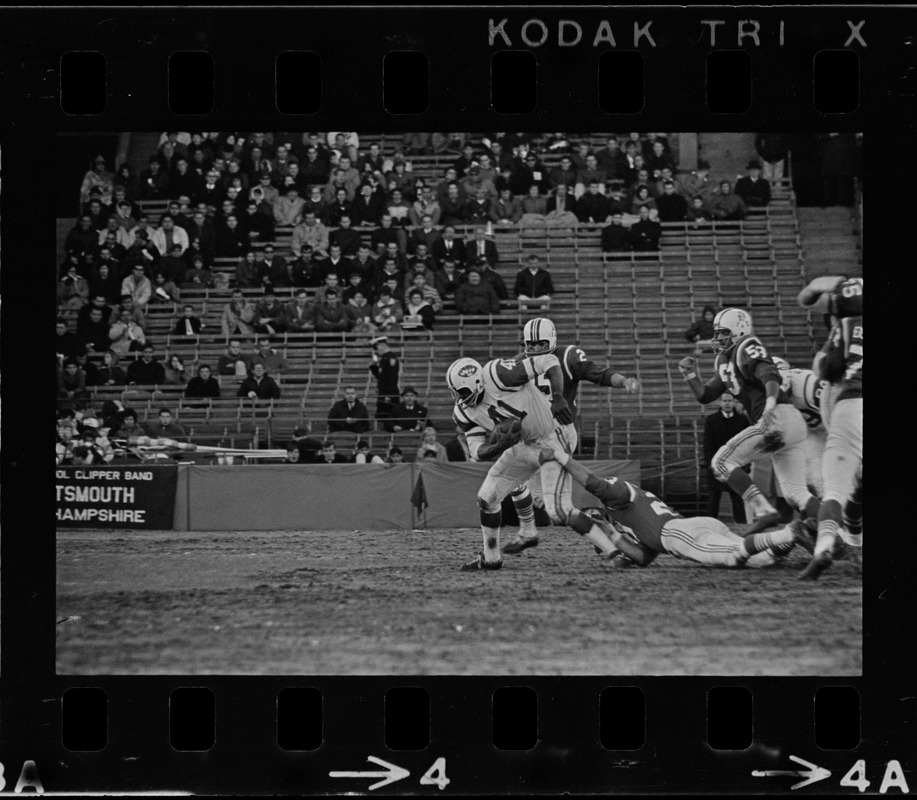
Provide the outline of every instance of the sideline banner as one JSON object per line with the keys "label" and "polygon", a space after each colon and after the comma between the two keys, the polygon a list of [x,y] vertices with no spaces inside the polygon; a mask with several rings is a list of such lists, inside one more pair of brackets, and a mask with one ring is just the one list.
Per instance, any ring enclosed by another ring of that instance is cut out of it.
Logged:
{"label": "sideline banner", "polygon": [[55,486],[57,527],[64,528],[173,529],[178,467],[174,464],[150,466],[139,464],[127,466],[57,466]]}

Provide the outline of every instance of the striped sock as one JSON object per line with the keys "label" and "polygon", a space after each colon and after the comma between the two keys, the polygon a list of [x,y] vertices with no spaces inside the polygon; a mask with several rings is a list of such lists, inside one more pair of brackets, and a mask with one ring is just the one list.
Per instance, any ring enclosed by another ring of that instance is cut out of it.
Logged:
{"label": "striped sock", "polygon": [[535,510],[532,496],[530,491],[527,489],[517,495],[513,494],[512,500],[519,519],[519,532],[522,537],[529,538],[537,535],[538,531],[535,522]]}
{"label": "striped sock", "polygon": [[771,550],[777,555],[783,555],[792,549],[794,541],[791,527],[787,526],[778,530],[754,534],[744,537],[744,549],[749,556],[767,550]]}
{"label": "striped sock", "polygon": [[826,519],[819,522],[817,538],[815,546],[814,555],[818,556],[825,552],[831,553],[833,550],[834,543],[838,535],[838,522],[833,519]]}
{"label": "striped sock", "polygon": [[760,517],[769,514],[773,514],[777,512],[756,486],[752,484],[741,493],[742,499],[752,506],[753,512],[755,517]]}

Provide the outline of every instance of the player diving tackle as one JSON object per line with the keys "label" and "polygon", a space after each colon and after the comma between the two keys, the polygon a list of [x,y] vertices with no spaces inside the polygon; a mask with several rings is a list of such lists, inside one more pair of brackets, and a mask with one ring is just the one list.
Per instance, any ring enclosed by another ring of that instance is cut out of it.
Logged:
{"label": "player diving tackle", "polygon": [[794,528],[789,526],[776,531],[740,537],[718,520],[710,517],[684,518],[653,494],[618,478],[602,479],[563,451],[543,447],[539,454],[540,463],[557,462],[574,480],[603,502],[605,519],[590,518],[595,528],[607,534],[617,551],[603,556],[622,566],[647,566],[661,553],[711,566],[732,568],[768,566],[788,554],[795,545]]}

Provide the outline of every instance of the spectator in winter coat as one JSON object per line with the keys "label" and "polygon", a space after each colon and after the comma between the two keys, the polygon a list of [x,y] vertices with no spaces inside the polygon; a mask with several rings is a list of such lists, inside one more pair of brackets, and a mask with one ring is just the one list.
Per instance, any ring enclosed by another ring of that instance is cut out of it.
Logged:
{"label": "spectator in winter coat", "polygon": [[526,310],[531,305],[538,305],[541,310],[545,310],[549,308],[551,297],[554,291],[550,273],[541,267],[537,255],[529,255],[527,266],[517,273],[514,288],[514,294],[518,301],[520,310]]}
{"label": "spectator in winter coat", "polygon": [[709,304],[703,307],[702,315],[685,331],[685,337],[687,341],[696,343],[699,349],[710,349],[714,331],[713,321],[715,316],[715,308]]}
{"label": "spectator in winter coat", "polygon": [[281,395],[280,388],[274,379],[267,375],[263,364],[259,363],[253,366],[252,374],[241,383],[235,396],[256,400],[279,399]]}
{"label": "spectator in winter coat", "polygon": [[467,280],[456,289],[455,298],[456,308],[460,314],[471,315],[499,314],[500,310],[500,301],[494,289],[490,283],[482,281],[481,274],[477,268],[472,268],[467,275]]}

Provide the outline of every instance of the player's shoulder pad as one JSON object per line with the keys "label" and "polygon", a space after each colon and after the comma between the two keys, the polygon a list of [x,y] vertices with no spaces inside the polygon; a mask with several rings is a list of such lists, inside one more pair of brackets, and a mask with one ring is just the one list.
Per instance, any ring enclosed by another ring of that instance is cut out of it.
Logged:
{"label": "player's shoulder pad", "polygon": [[601,499],[610,507],[620,510],[632,503],[636,496],[636,490],[631,484],[615,477],[605,479]]}

